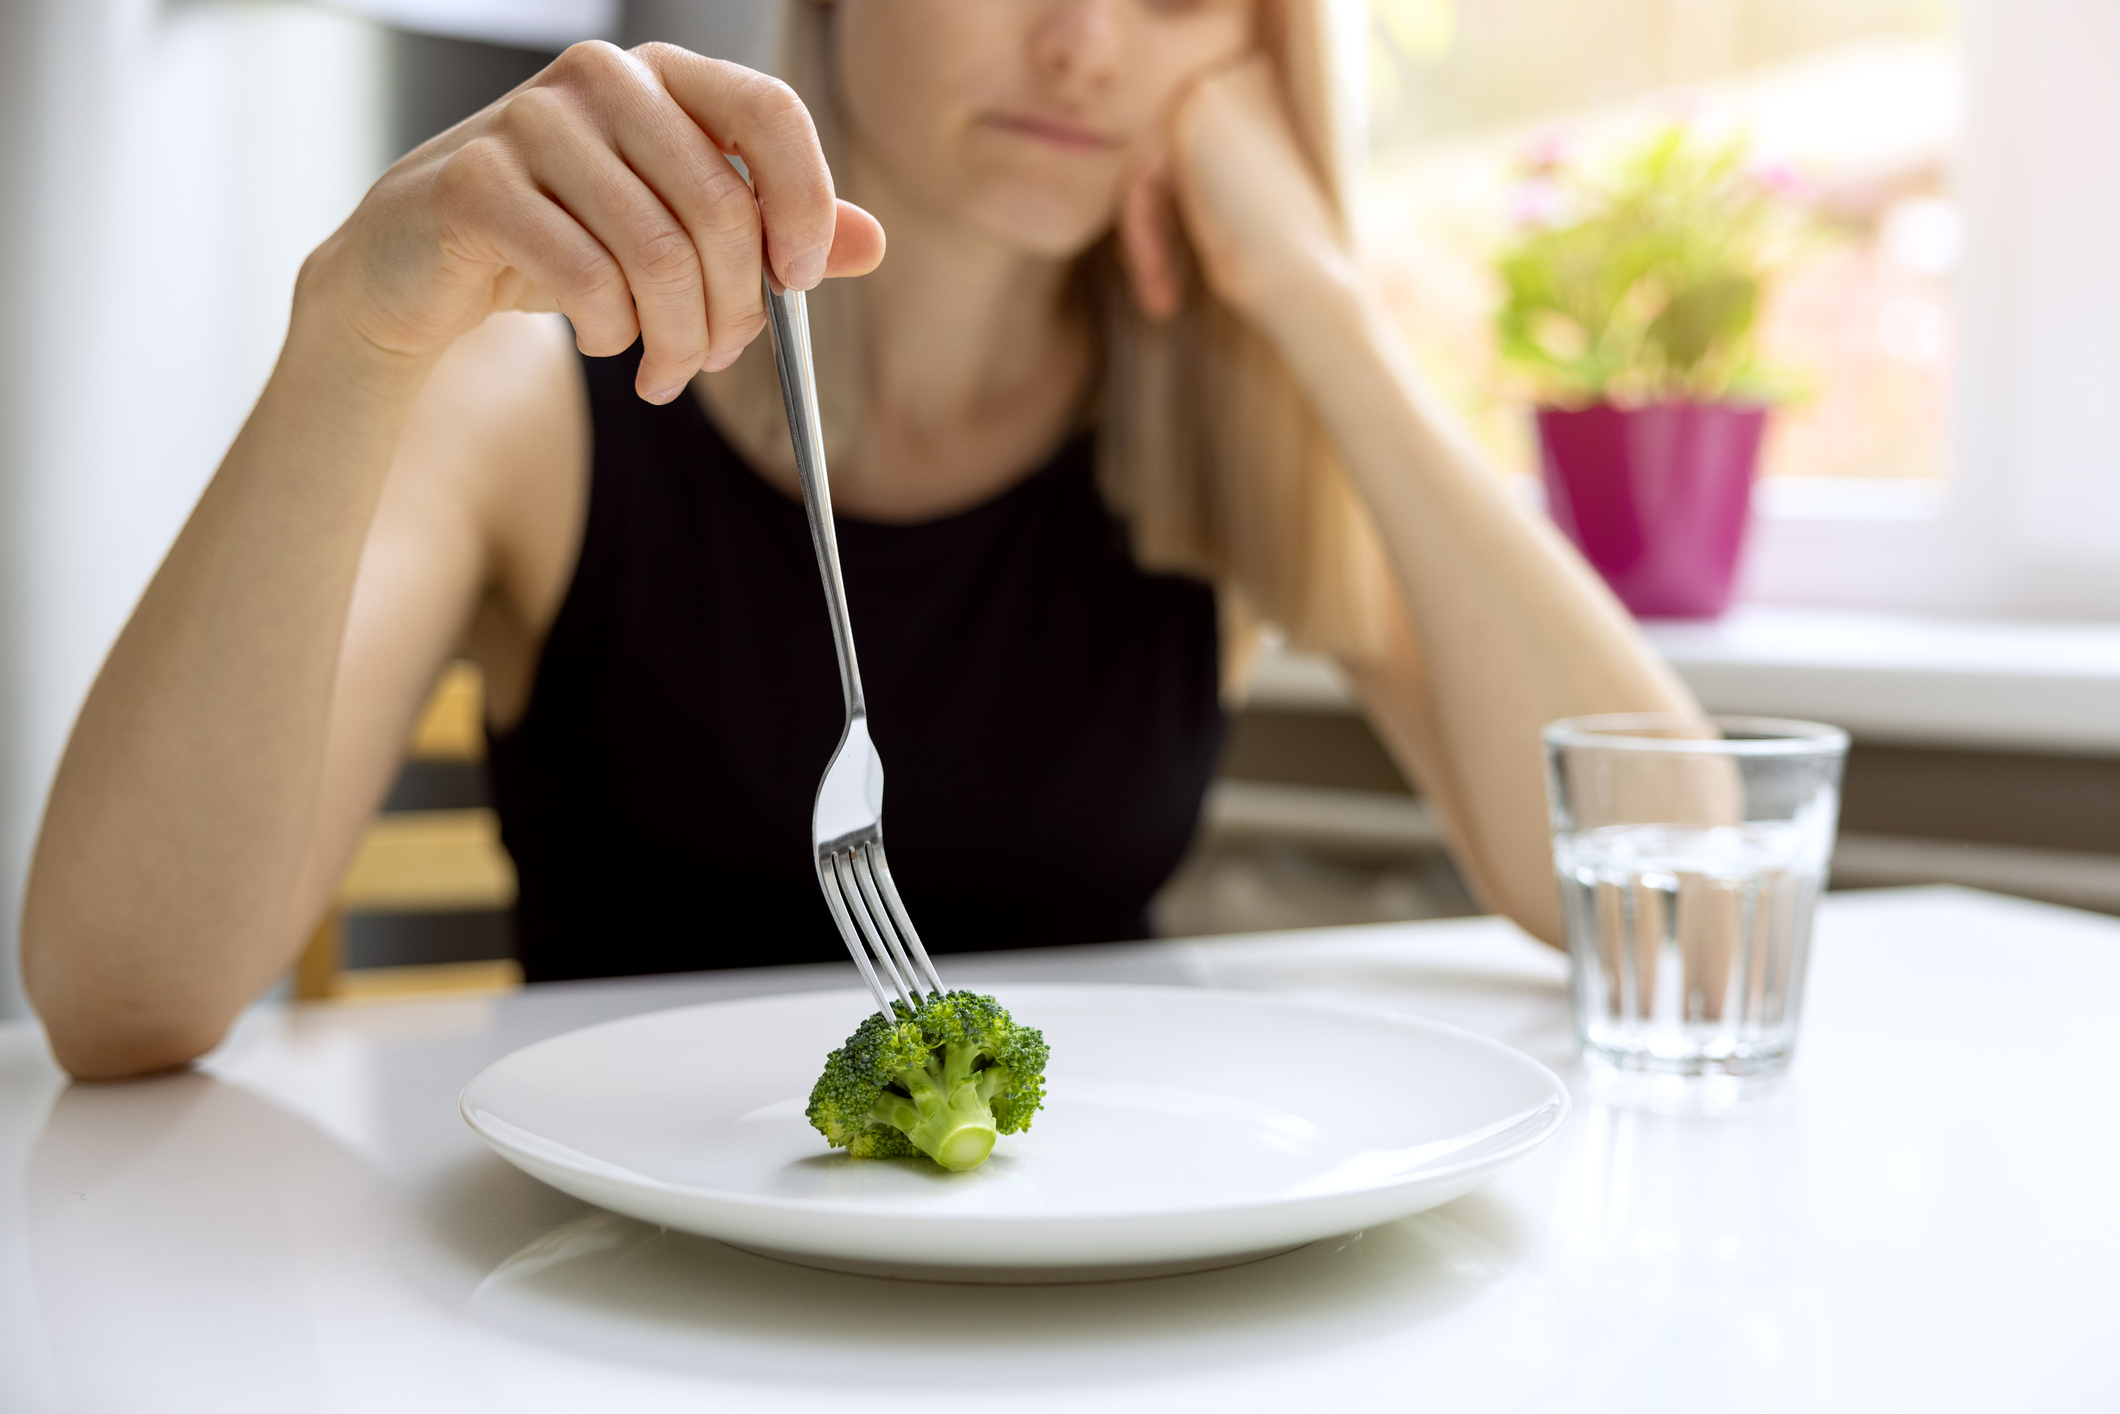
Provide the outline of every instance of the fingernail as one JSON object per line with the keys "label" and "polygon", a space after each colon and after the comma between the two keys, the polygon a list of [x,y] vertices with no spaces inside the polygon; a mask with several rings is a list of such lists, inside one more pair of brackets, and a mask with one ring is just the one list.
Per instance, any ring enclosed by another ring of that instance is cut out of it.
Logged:
{"label": "fingernail", "polygon": [[820,283],[824,275],[829,247],[819,246],[795,256],[788,264],[787,282],[790,288],[806,291]]}
{"label": "fingernail", "polygon": [[685,382],[674,386],[652,396],[650,400],[657,405],[665,405],[675,400],[684,390],[687,385]]}

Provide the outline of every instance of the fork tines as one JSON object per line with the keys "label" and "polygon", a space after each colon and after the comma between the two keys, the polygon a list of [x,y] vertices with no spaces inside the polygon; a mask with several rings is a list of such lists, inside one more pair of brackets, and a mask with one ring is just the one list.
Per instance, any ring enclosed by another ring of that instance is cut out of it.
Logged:
{"label": "fork tines", "polygon": [[886,1018],[894,1020],[891,1003],[894,998],[916,1011],[928,992],[940,996],[943,986],[912,925],[891,876],[880,837],[848,841],[818,854],[818,873],[828,906],[853,958]]}

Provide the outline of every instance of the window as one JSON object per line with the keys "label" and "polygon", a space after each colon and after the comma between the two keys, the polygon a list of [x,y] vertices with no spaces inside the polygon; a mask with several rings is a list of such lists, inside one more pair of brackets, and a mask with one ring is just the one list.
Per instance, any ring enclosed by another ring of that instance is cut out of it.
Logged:
{"label": "window", "polygon": [[1761,324],[1767,358],[1791,369],[1811,393],[1777,415],[1764,469],[1770,476],[1936,478],[1944,471],[1950,313],[1946,283],[1962,248],[1962,226],[1945,181],[1963,110],[1954,0],[1480,0],[1375,0],[1370,68],[1373,169],[1369,232],[1404,323],[1494,454],[1512,470],[1536,469],[1521,410],[1491,352],[1489,258],[1533,189],[1517,176],[1528,151],[1605,144],[1668,113],[1750,134],[1755,165],[1816,213],[1816,234],[1789,255]]}
{"label": "window", "polygon": [[1820,236],[1791,261],[1762,320],[1767,353],[1804,374],[1812,396],[1778,414],[1766,454],[1744,596],[1781,602],[2060,616],[2120,615],[2120,387],[2120,265],[2101,254],[2120,247],[2120,167],[2102,147],[2120,127],[2120,8],[2094,0],[1597,0],[1370,0],[1366,53],[1371,171],[1360,222],[1378,279],[1439,391],[1460,408],[1504,468],[1535,469],[1527,416],[1492,352],[1490,252],[1508,229],[1512,191],[1525,154],[1536,141],[1591,143],[1673,111],[1750,130],[1758,157],[1797,176],[1818,213]]}

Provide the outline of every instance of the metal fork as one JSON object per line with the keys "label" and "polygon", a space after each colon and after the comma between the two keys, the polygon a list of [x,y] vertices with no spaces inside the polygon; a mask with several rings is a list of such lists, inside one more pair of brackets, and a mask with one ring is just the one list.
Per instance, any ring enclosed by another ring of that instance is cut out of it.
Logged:
{"label": "metal fork", "polygon": [[821,433],[804,293],[774,290],[771,276],[765,277],[765,300],[801,487],[828,608],[845,701],[846,725],[818,790],[813,811],[812,840],[818,879],[832,917],[885,1018],[893,1021],[893,999],[917,1010],[926,993],[940,994],[944,989],[900,898],[886,860],[881,825],[884,772],[871,738],[839,563]]}

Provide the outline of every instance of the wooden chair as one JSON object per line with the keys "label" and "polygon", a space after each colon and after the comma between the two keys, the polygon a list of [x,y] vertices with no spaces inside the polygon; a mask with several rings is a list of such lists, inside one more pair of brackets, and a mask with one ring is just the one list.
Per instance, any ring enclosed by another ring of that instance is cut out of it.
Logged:
{"label": "wooden chair", "polygon": [[[308,941],[294,972],[294,994],[298,1000],[360,1000],[442,993],[480,993],[510,990],[522,984],[519,965],[512,959],[348,970],[344,965],[345,918],[348,913],[432,913],[501,909],[512,906],[517,886],[512,862],[500,844],[497,819],[492,809],[482,808],[384,812],[370,825],[332,907]],[[408,743],[407,759],[416,762],[476,762],[484,758],[482,685],[476,667],[460,661],[444,671]]]}

